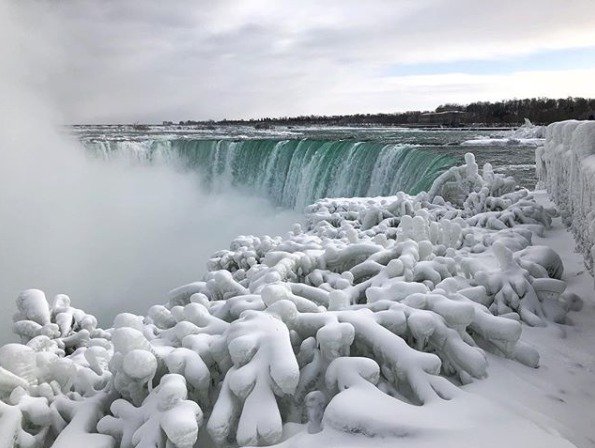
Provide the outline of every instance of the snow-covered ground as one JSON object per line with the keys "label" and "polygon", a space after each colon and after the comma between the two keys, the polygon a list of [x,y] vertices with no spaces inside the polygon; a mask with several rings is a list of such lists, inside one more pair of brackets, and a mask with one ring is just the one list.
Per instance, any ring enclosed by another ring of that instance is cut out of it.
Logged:
{"label": "snow-covered ground", "polygon": [[[568,325],[551,324],[545,328],[524,328],[523,339],[534,346],[540,353],[540,367],[534,370],[525,368],[516,363],[489,355],[490,375],[486,380],[469,385],[467,390],[491,399],[512,410],[533,420],[550,432],[558,432],[578,447],[595,447],[595,324],[595,292],[592,277],[586,268],[582,256],[575,250],[576,242],[559,217],[553,220],[552,226],[543,237],[535,237],[534,243],[552,248],[560,255],[564,263],[563,280],[567,282],[567,289],[577,294],[584,299],[584,306],[580,312],[572,314]],[[545,191],[539,191],[536,195],[538,202],[547,205],[551,204]]]}
{"label": "snow-covered ground", "polygon": [[40,290],[27,290],[18,297],[13,329],[22,342],[0,347],[0,447],[115,448],[275,445],[298,447],[475,447],[593,447],[595,438],[595,341],[593,280],[584,268],[582,255],[573,252],[574,242],[543,193],[517,189],[515,180],[496,173],[488,163],[481,171],[470,153],[461,167],[453,167],[436,179],[429,192],[374,198],[321,199],[306,209],[306,229],[298,225],[280,237],[241,236],[211,257],[205,279],[172,290],[166,304],[152,306],[145,316],[119,313],[110,329],[99,329],[95,318],[71,305],[70,298],[61,294],[48,300]]}

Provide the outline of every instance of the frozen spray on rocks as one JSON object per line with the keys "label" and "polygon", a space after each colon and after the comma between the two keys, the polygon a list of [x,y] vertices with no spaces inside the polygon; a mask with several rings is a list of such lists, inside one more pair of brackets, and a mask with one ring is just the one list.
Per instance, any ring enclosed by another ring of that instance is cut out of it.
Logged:
{"label": "frozen spray on rocks", "polygon": [[24,446],[85,447],[89,448],[163,446],[191,448],[204,430],[217,445],[271,445],[282,440],[284,422],[306,423],[309,432],[329,430],[370,435],[411,435],[412,429],[400,430],[398,421],[388,421],[355,411],[362,393],[375,403],[400,404],[403,415],[422,415],[444,400],[457,400],[461,392],[458,386],[487,376],[486,351],[538,368],[540,354],[521,340],[523,325],[538,326],[565,321],[568,312],[581,309],[581,299],[565,291],[560,258],[549,248],[532,245],[532,236],[546,231],[556,211],[537,204],[529,190],[516,190],[514,179],[494,173],[489,163],[481,171],[469,153],[465,165],[452,168],[437,178],[428,192],[374,198],[322,199],[306,208],[306,228],[297,225],[284,236],[269,237],[241,236],[211,257],[205,279],[172,290],[165,304],[152,306],[145,317],[122,312],[109,329],[98,328],[96,319],[71,305],[70,299],[62,294],[50,300],[39,290],[27,290],[18,297],[13,329],[22,342],[0,348],[0,447]]}

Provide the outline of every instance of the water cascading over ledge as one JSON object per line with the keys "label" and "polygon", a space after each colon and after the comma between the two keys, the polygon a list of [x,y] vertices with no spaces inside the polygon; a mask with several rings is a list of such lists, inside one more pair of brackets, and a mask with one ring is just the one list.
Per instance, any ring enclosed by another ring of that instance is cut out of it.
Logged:
{"label": "water cascading over ledge", "polygon": [[104,158],[123,157],[141,161],[160,161],[197,171],[201,176],[206,187],[215,191],[231,187],[247,189],[270,199],[277,205],[294,208],[302,208],[319,198],[330,197],[384,196],[402,191],[412,194],[428,189],[437,176],[460,161],[451,156],[437,154],[411,145],[388,144],[377,142],[358,142],[351,140],[328,141],[307,139],[297,140],[199,140],[177,139],[173,140],[121,141],[102,141],[88,142],[84,145],[94,154]]}

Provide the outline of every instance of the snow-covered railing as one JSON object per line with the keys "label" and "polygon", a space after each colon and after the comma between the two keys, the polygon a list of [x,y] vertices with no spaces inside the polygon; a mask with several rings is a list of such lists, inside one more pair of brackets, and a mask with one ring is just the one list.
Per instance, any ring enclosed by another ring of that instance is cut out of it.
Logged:
{"label": "snow-covered railing", "polygon": [[588,267],[593,270],[593,261],[595,254],[595,121],[582,121],[571,120],[554,123],[548,126],[546,133],[546,140],[543,146],[536,149],[536,167],[538,179],[538,187],[547,189],[552,200],[556,203],[565,222],[575,235],[579,250],[583,253]]}

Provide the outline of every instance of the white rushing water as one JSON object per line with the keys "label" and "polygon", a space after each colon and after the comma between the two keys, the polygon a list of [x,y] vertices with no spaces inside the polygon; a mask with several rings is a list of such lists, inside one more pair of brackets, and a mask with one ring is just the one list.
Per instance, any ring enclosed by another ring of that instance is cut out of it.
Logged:
{"label": "white rushing water", "polygon": [[316,139],[308,138],[288,140],[276,139],[175,139],[164,138],[137,141],[96,139],[84,143],[90,154],[106,160],[124,160],[132,164],[162,163],[198,173],[205,187],[212,191],[219,191],[232,188],[247,190],[269,199],[275,204],[300,210],[317,199],[325,197],[345,197],[389,195],[401,191],[415,193],[428,188],[438,175],[458,161],[456,157],[422,149],[412,144],[386,143],[378,140],[366,141],[356,141],[349,139]]}

